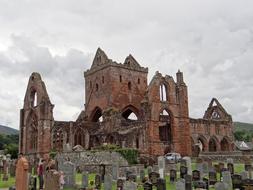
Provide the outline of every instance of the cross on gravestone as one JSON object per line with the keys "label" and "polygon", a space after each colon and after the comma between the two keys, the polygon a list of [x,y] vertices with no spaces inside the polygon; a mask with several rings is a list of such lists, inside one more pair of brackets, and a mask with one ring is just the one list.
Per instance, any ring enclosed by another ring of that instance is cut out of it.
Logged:
{"label": "cross on gravestone", "polygon": [[187,167],[185,166],[180,166],[180,178],[184,178],[184,177],[187,173]]}
{"label": "cross on gravestone", "polygon": [[237,189],[242,189],[242,176],[238,174],[233,174],[232,177],[232,181],[233,189],[239,188]]}
{"label": "cross on gravestone", "polygon": [[200,171],[196,170],[193,170],[192,173],[192,181],[199,181],[201,177],[200,175]]}
{"label": "cross on gravestone", "polygon": [[179,179],[176,183],[176,190],[185,190],[185,180],[183,179]]}
{"label": "cross on gravestone", "polygon": [[159,178],[157,181],[156,188],[157,186],[157,190],[166,190],[166,183],[165,179]]}
{"label": "cross on gravestone", "polygon": [[176,181],[177,177],[177,171],[173,169],[171,170],[170,171],[170,182],[174,183]]}
{"label": "cross on gravestone", "polygon": [[112,176],[107,174],[105,174],[104,179],[104,190],[111,190],[112,188]]}
{"label": "cross on gravestone", "polygon": [[150,182],[146,181],[143,185],[143,189],[146,190],[152,190],[152,186],[153,186]]}
{"label": "cross on gravestone", "polygon": [[100,190],[101,188],[101,184],[102,182],[101,177],[98,173],[95,177],[95,185],[97,190]]}
{"label": "cross on gravestone", "polygon": [[210,185],[214,185],[217,181],[217,175],[216,171],[210,171],[209,174],[209,181]]}
{"label": "cross on gravestone", "polygon": [[234,174],[234,165],[232,163],[229,163],[227,164],[228,172],[229,170],[232,175]]}
{"label": "cross on gravestone", "polygon": [[117,182],[117,190],[123,190],[124,180],[122,179],[118,179]]}
{"label": "cross on gravestone", "polygon": [[126,181],[123,185],[123,190],[126,190],[124,189],[129,190],[137,190],[137,183],[130,181]]}
{"label": "cross on gravestone", "polygon": [[155,172],[151,172],[149,175],[150,182],[154,185],[156,185],[157,181],[160,176],[159,177],[159,173]]}
{"label": "cross on gravestone", "polygon": [[228,184],[223,182],[218,182],[214,185],[215,189],[216,190],[230,190],[230,188]]}
{"label": "cross on gravestone", "polygon": [[192,176],[187,174],[183,177],[185,177],[185,190],[192,190]]}

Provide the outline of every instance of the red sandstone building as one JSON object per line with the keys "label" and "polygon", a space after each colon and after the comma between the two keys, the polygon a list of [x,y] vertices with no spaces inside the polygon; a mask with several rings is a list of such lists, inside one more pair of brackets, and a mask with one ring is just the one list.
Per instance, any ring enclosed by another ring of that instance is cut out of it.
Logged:
{"label": "red sandstone building", "polygon": [[79,144],[85,149],[90,149],[107,143],[116,144],[122,147],[129,147],[138,149],[140,153],[154,155],[162,155],[168,152],[178,152],[184,155],[190,155],[197,156],[200,151],[206,152],[221,151],[229,151],[233,150],[233,129],[232,118],[215,98],[212,100],[202,119],[195,119],[189,118],[187,85],[185,84],[182,72],[178,71],[176,81],[170,76],[162,76],[158,71],[148,85],[147,80],[148,68],[141,67],[131,54],[125,60],[123,64],[115,62],[108,58],[102,50],[98,49],[90,69],[84,72],[85,86],[85,108],[80,114],[76,121],[69,122],[61,121],[55,121],[53,115],[53,106],[47,93],[46,87],[41,77],[38,73],[32,73],[29,80],[24,102],[24,106],[20,113],[20,151],[27,155],[39,156],[49,152],[52,150],[63,151],[68,147],[72,148]]}

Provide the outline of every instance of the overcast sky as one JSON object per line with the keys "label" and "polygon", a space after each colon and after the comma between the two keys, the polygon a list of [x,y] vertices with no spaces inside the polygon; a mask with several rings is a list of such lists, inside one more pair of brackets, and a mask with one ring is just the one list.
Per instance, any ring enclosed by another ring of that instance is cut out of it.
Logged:
{"label": "overcast sky", "polygon": [[184,72],[184,77],[188,87],[190,116],[198,118],[202,117],[212,97],[216,97],[228,112],[232,114],[234,121],[253,122],[253,35],[253,0],[238,1],[230,0],[137,0],[68,0],[0,0],[0,124],[19,129],[19,110],[22,106],[29,75],[35,71],[41,73],[52,103],[55,104],[54,114],[55,120],[75,120],[78,115],[83,108],[84,100],[84,83],[83,72],[90,67],[96,48],[101,47],[110,58],[118,62],[123,62],[126,56],[131,53],[142,66],[149,67],[149,81],[156,71],[175,77],[175,73],[179,69]]}

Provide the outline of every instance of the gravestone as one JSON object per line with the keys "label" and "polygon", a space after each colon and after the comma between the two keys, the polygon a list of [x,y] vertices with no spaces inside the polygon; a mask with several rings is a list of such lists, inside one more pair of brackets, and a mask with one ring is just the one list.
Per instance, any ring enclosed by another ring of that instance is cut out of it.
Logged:
{"label": "gravestone", "polygon": [[217,182],[214,187],[215,187],[215,190],[230,190],[230,188],[228,184],[223,182]]}
{"label": "gravestone", "polygon": [[239,188],[237,189],[242,189],[242,176],[238,174],[234,174],[233,176],[232,174],[232,181],[233,189]]}
{"label": "gravestone", "polygon": [[136,182],[137,180],[137,176],[134,174],[130,174],[128,177],[128,181]]}
{"label": "gravestone", "polygon": [[232,163],[229,163],[227,164],[228,172],[229,170],[232,175],[234,174],[234,165]]}
{"label": "gravestone", "polygon": [[165,179],[159,178],[157,181],[156,188],[157,186],[157,190],[166,190],[166,183]]}
{"label": "gravestone", "polygon": [[195,182],[194,183],[194,189],[207,189],[207,187],[206,182],[202,181],[197,181]]}
{"label": "gravestone", "polygon": [[200,171],[196,170],[193,170],[192,173],[192,181],[199,181],[201,177],[200,175]]}
{"label": "gravestone", "polygon": [[185,180],[183,179],[179,179],[176,183],[176,190],[185,190]]}
{"label": "gravestone", "polygon": [[183,166],[187,167],[187,161],[185,159],[181,159],[180,163],[180,167]]}
{"label": "gravestone", "polygon": [[152,190],[152,185],[153,187],[152,183],[151,183],[147,181],[143,184],[143,189],[146,190]]}
{"label": "gravestone", "polygon": [[115,182],[118,178],[119,165],[117,164],[113,164],[112,167],[112,177],[114,181],[115,179]]}
{"label": "gravestone", "polygon": [[232,163],[233,165],[234,162],[232,158],[227,158],[227,163]]}
{"label": "gravestone", "polygon": [[183,160],[185,160],[187,169],[187,174],[190,175],[192,174],[191,159],[190,157],[184,157]]}
{"label": "gravestone", "polygon": [[124,180],[122,179],[118,179],[117,182],[117,190],[123,190]]}
{"label": "gravestone", "polygon": [[99,173],[101,177],[102,182],[104,182],[105,173],[106,167],[106,165],[105,164],[101,164],[100,166],[99,164]]}
{"label": "gravestone", "polygon": [[48,170],[50,171],[46,171],[45,174],[44,184],[45,184],[44,190],[60,190],[60,185],[59,181],[60,177],[60,173],[55,170]]}
{"label": "gravestone", "polygon": [[183,177],[185,177],[185,190],[192,190],[192,176],[187,174]]}
{"label": "gravestone", "polygon": [[180,166],[180,178],[184,178],[184,177],[187,173],[187,167],[185,166]]}
{"label": "gravestone", "polygon": [[232,180],[231,175],[229,171],[224,171],[223,173],[222,171],[223,181],[223,182],[227,183],[229,186],[231,190],[232,187]]}
{"label": "gravestone", "polygon": [[100,190],[101,188],[101,184],[102,182],[101,177],[98,173],[95,177],[95,186],[97,190]]}
{"label": "gravestone", "polygon": [[210,185],[214,185],[217,181],[217,175],[216,171],[210,171],[209,174],[209,183]]}
{"label": "gravestone", "polygon": [[112,188],[112,176],[107,174],[105,174],[104,179],[104,190],[111,190]]}
{"label": "gravestone", "polygon": [[16,187],[19,187],[20,190],[27,190],[28,186],[28,169],[29,167],[27,159],[23,156],[21,156],[18,160],[16,167]]}
{"label": "gravestone", "polygon": [[203,183],[204,181],[206,185],[206,189],[208,190],[209,188],[209,179],[205,177],[203,179]]}
{"label": "gravestone", "polygon": [[89,184],[87,183],[89,183],[88,180],[88,173],[87,172],[83,172],[82,177],[82,186],[83,188],[87,188]]}
{"label": "gravestone", "polygon": [[242,178],[242,180],[245,180],[249,178],[249,173],[246,171],[242,171],[244,172],[240,172],[242,173],[240,174]]}
{"label": "gravestone", "polygon": [[170,171],[170,182],[173,183],[176,181],[177,177],[177,171],[173,169],[171,170]]}
{"label": "gravestone", "polygon": [[145,171],[141,169],[140,172],[140,178],[141,182],[144,182],[145,175]]}
{"label": "gravestone", "polygon": [[37,184],[37,177],[33,176],[29,176],[29,190],[36,190]]}
{"label": "gravestone", "polygon": [[129,180],[129,176],[132,174],[134,174],[128,169],[126,169],[125,173],[127,182]]}
{"label": "gravestone", "polygon": [[65,177],[64,178],[65,182],[64,187],[74,187],[75,185],[75,165],[70,161],[65,162],[63,165],[62,165],[60,169],[64,174]]}
{"label": "gravestone", "polygon": [[160,176],[159,177],[159,173],[155,172],[151,172],[149,175],[149,179],[152,184],[155,185],[156,185],[157,181]]}
{"label": "gravestone", "polygon": [[153,170],[152,166],[148,166],[147,168],[148,176]]}
{"label": "gravestone", "polygon": [[124,189],[129,190],[137,190],[137,183],[130,181],[126,181],[123,185],[123,190],[126,190]]}
{"label": "gravestone", "polygon": [[165,175],[165,160],[164,156],[159,156],[158,159],[158,166],[160,177],[163,179]]}
{"label": "gravestone", "polygon": [[244,189],[245,190],[252,190],[253,188],[253,180],[251,179],[245,179],[247,180],[242,180],[242,185]]}
{"label": "gravestone", "polygon": [[223,177],[223,172],[228,171],[227,168],[222,168],[220,174],[220,181],[222,181]]}

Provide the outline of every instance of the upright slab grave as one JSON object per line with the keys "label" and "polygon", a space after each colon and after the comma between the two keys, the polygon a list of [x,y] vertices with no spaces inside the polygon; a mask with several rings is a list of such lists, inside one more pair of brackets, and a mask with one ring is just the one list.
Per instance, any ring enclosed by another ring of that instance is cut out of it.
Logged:
{"label": "upright slab grave", "polygon": [[170,171],[170,182],[173,183],[177,180],[177,171],[173,169],[171,170]]}
{"label": "upright slab grave", "polygon": [[201,172],[197,170],[193,170],[192,173],[192,181],[199,181],[201,178],[200,173]]}
{"label": "upright slab grave", "polygon": [[214,185],[217,181],[217,175],[216,171],[210,171],[209,174],[209,183],[210,185]]}
{"label": "upright slab grave", "polygon": [[184,178],[184,177],[187,173],[187,167],[185,166],[180,166],[180,178]]}
{"label": "upright slab grave", "polygon": [[156,185],[157,182],[159,177],[160,177],[159,173],[155,172],[151,172],[149,175],[149,179],[152,184],[155,185]]}
{"label": "upright slab grave", "polygon": [[158,190],[166,190],[166,183],[165,179],[159,178],[156,185],[157,189]]}
{"label": "upright slab grave", "polygon": [[185,190],[192,190],[192,176],[187,174],[184,176],[185,180]]}
{"label": "upright slab grave", "polygon": [[105,174],[104,179],[104,190],[112,190],[112,182],[113,184],[112,180],[112,176],[108,174]]}
{"label": "upright slab grave", "polygon": [[242,176],[238,174],[234,174],[233,173],[232,178],[233,189],[242,189]]}
{"label": "upright slab grave", "polygon": [[165,160],[164,156],[159,156],[158,159],[158,165],[160,177],[163,179],[165,176]]}
{"label": "upright slab grave", "polygon": [[63,172],[65,177],[64,178],[65,182],[64,187],[68,187],[73,188],[75,185],[75,165],[70,161],[65,162],[61,167],[60,170]]}

